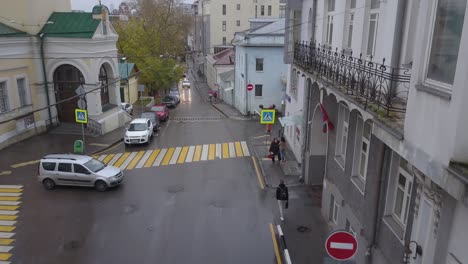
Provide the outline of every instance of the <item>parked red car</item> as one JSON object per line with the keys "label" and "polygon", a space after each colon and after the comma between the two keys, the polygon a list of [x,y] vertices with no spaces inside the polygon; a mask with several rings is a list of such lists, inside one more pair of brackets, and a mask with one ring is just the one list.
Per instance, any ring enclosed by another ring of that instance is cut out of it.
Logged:
{"label": "parked red car", "polygon": [[159,119],[159,120],[164,121],[168,119],[169,117],[169,111],[168,107],[164,104],[158,104],[151,107],[151,111],[152,111],[156,112]]}

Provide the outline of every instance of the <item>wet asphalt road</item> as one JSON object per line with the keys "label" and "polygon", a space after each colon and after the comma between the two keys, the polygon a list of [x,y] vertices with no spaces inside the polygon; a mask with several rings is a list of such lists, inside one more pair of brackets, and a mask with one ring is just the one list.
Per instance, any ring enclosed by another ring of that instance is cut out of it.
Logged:
{"label": "wet asphalt road", "polygon": [[[17,169],[8,179],[15,179],[9,184],[24,184],[24,189],[20,214],[11,261],[16,264],[111,263],[275,263],[274,252],[268,224],[273,221],[274,205],[271,193],[260,190],[251,157],[244,157],[137,169],[125,171],[125,183],[121,186],[101,194],[89,188],[60,187],[52,191],[47,191],[35,180],[36,166],[28,166]],[[177,119],[164,123],[159,135],[147,146],[125,147],[122,143],[108,152],[115,153],[170,147],[238,141],[260,133],[261,127],[251,121],[234,121],[229,119],[180,121],[192,117],[221,117],[220,113],[202,101],[194,88],[183,91],[182,103],[171,112],[171,118]]]}

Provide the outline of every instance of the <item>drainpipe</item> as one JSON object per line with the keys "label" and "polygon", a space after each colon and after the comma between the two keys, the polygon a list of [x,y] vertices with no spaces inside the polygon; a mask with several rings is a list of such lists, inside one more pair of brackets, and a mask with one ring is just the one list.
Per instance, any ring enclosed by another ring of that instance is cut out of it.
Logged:
{"label": "drainpipe", "polygon": [[45,89],[46,96],[47,102],[49,119],[51,124],[52,124],[52,116],[50,106],[49,90],[47,76],[45,63],[44,48],[44,37],[45,37],[44,33],[42,33],[39,35],[40,43],[40,49],[42,66],[43,74]]}
{"label": "drainpipe", "polygon": [[307,90],[307,94],[306,103],[307,104],[304,123],[305,123],[304,132],[304,142],[302,152],[302,175],[300,179],[304,179],[306,173],[305,169],[306,161],[306,150],[308,149],[309,145],[309,117],[310,109],[311,89],[311,85],[310,85]]}

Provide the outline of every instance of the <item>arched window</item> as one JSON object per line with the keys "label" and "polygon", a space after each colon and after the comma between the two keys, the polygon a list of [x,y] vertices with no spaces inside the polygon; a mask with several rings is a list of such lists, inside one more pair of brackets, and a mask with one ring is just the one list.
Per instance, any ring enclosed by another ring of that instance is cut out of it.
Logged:
{"label": "arched window", "polygon": [[[69,64],[65,64],[58,67],[54,72],[53,78],[54,84],[54,89],[56,97],[56,101],[59,102],[70,98],[76,96],[76,89],[86,82],[81,72],[77,68]],[[77,106],[77,102],[78,98],[75,98],[64,102],[57,105],[57,109],[59,120],[62,122],[75,122],[74,115],[74,111]]]}
{"label": "arched window", "polygon": [[107,72],[104,66],[101,66],[99,74],[99,82],[101,86],[101,104],[103,108],[103,110],[105,106],[109,104],[109,88],[108,77]]}

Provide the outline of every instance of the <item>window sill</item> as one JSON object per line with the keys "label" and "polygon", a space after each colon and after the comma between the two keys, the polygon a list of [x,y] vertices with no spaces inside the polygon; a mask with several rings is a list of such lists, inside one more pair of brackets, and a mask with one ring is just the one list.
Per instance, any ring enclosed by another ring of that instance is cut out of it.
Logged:
{"label": "window sill", "polygon": [[394,234],[403,245],[404,243],[404,235],[405,231],[401,224],[397,222],[397,220],[391,215],[386,215],[383,217],[383,221]]}
{"label": "window sill", "polygon": [[351,180],[352,182],[356,187],[362,195],[364,195],[365,187],[365,180],[364,180],[359,176],[358,176],[354,175],[356,176],[351,176]]}
{"label": "window sill", "polygon": [[426,92],[432,95],[437,96],[443,99],[447,100],[451,100],[451,92],[438,88],[430,86],[429,85],[420,83],[415,85],[416,90]]}
{"label": "window sill", "polygon": [[264,73],[264,71],[256,71],[256,73]]}

